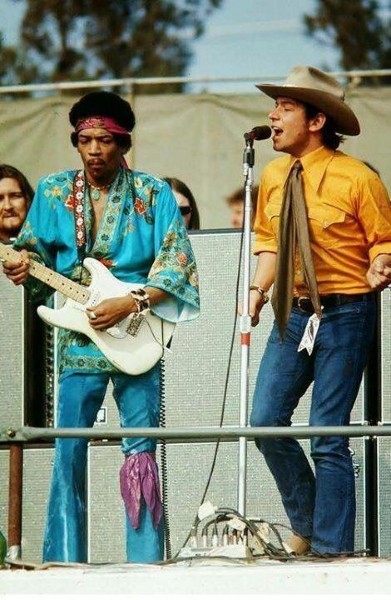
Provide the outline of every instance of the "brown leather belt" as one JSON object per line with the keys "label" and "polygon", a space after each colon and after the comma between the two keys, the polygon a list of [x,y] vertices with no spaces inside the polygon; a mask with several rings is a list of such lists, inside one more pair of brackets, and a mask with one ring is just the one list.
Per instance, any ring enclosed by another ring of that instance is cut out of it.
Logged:
{"label": "brown leather belt", "polygon": [[[359,294],[335,294],[320,296],[321,307],[330,308],[340,306],[348,303],[361,301],[374,294],[372,291],[367,293]],[[306,296],[295,296],[292,303],[292,307],[297,308],[304,312],[311,314],[315,312],[310,298]]]}

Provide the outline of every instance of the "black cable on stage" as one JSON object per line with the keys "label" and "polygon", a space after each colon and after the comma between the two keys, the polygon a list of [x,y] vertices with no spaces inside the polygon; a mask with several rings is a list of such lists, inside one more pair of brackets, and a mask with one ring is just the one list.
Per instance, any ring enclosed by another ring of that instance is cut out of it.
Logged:
{"label": "black cable on stage", "polygon": [[[167,452],[166,441],[163,437],[160,444],[162,492],[163,516],[165,545],[167,560],[171,559],[172,555],[168,503],[168,481]],[[166,416],[165,393],[165,365],[164,358],[162,358],[160,364],[160,411],[159,424],[161,428],[166,428]]]}
{"label": "black cable on stage", "polygon": [[[240,283],[243,248],[244,230],[244,218],[243,220],[240,239],[239,258],[239,262],[237,270],[237,274],[235,292],[235,303],[234,324],[232,332],[229,354],[226,373],[221,411],[219,427],[222,427],[224,420],[228,389],[235,338],[237,327],[237,322],[238,302]],[[215,467],[219,448],[220,446],[220,438],[216,443],[214,453],[210,470],[206,485],[199,505],[200,507],[204,502],[211,482]],[[186,538],[181,547],[182,548],[186,545],[191,535],[193,528],[196,527],[199,521],[197,514],[196,516]],[[178,556],[179,550],[176,556]]]}

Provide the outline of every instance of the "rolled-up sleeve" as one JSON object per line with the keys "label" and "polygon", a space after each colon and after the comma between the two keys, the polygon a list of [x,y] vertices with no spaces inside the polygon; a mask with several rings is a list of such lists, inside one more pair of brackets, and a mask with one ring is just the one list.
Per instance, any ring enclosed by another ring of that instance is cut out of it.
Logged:
{"label": "rolled-up sleeve", "polygon": [[268,176],[266,170],[262,177],[259,187],[256,216],[254,224],[254,228],[255,240],[253,246],[253,253],[256,255],[262,252],[277,252],[277,240],[271,224],[271,215],[269,214],[267,209],[269,201],[269,197],[267,191],[271,189],[271,188],[267,180]]}
{"label": "rolled-up sleeve", "polygon": [[360,222],[365,232],[369,248],[369,257],[371,263],[379,254],[391,254],[391,203],[388,192],[380,179],[374,176],[361,184],[359,189],[357,213],[358,213]]}

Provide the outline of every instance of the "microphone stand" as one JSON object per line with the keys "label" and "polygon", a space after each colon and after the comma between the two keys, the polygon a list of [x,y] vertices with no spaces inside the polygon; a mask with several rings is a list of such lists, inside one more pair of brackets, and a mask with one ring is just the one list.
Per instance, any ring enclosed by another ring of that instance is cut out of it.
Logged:
{"label": "microphone stand", "polygon": [[[251,340],[251,318],[249,314],[250,261],[251,257],[251,219],[252,207],[251,196],[253,181],[253,171],[254,161],[253,138],[249,134],[245,134],[246,145],[243,156],[243,174],[245,178],[245,187],[244,210],[242,255],[243,273],[243,283],[242,314],[239,321],[241,346],[240,363],[240,392],[239,427],[247,427],[248,421],[248,408],[249,380],[248,373],[250,344]],[[247,455],[247,441],[246,437],[239,437],[238,467],[238,493],[237,500],[238,512],[245,517],[246,511]]]}

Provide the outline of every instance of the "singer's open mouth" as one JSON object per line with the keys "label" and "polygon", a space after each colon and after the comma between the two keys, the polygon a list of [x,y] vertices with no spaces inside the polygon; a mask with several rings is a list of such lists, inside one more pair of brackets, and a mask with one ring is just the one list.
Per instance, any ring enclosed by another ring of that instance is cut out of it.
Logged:
{"label": "singer's open mouth", "polygon": [[273,136],[274,138],[280,136],[283,132],[283,130],[279,128],[275,127],[272,127],[273,132]]}

